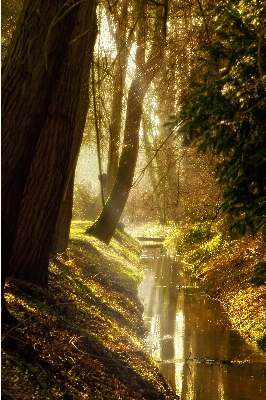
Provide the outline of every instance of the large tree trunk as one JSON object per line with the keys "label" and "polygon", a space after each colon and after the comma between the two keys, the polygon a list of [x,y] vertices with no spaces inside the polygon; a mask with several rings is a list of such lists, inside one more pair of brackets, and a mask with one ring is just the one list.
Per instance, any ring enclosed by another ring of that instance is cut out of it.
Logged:
{"label": "large tree trunk", "polygon": [[155,28],[155,32],[149,58],[146,63],[143,62],[145,55],[144,47],[145,35],[144,19],[140,18],[140,24],[138,34],[138,48],[136,56],[137,68],[137,73],[131,84],[128,95],[126,120],[122,153],[121,154],[117,176],[111,193],[99,217],[93,225],[87,231],[108,245],[114,233],[127,201],[132,186],[137,159],[139,146],[139,130],[141,121],[143,100],[153,79],[159,70],[163,59],[164,46],[165,42],[163,38],[161,24],[162,20],[158,18]]}
{"label": "large tree trunk", "polygon": [[75,7],[68,12],[60,19],[64,12],[69,8],[63,0],[54,1],[50,0],[35,2],[29,0],[25,3],[3,64],[2,71],[2,288],[3,288],[10,261],[17,228],[19,214],[24,190],[30,167],[43,126],[46,120],[54,88],[58,85],[69,42],[79,7]]}
{"label": "large tree trunk", "polygon": [[58,215],[54,234],[52,243],[51,252],[52,254],[63,253],[67,249],[68,245],[70,229],[72,217],[73,198],[75,173],[73,172],[70,180],[64,197],[61,203]]}
{"label": "large tree trunk", "polygon": [[72,217],[73,199],[75,172],[83,136],[82,134],[84,130],[89,103],[89,92],[90,70],[91,67],[94,42],[96,38],[96,24],[95,15],[94,13],[90,34],[92,35],[91,40],[86,50],[86,56],[84,60],[82,80],[81,83],[81,90],[79,94],[79,99],[77,115],[75,123],[75,128],[73,144],[71,150],[71,156],[69,165],[68,178],[65,186],[64,193],[57,218],[55,230],[53,237],[51,249],[51,254],[63,253],[68,246],[69,235]]}
{"label": "large tree trunk", "polygon": [[[48,264],[52,241],[60,205],[62,201],[68,182],[69,176],[74,167],[72,163],[78,157],[71,152],[76,141],[80,142],[84,127],[87,107],[84,108],[84,115],[79,114],[80,94],[84,77],[84,69],[91,63],[96,30],[95,25],[95,3],[90,1],[79,3],[73,10],[77,9],[75,18],[67,28],[72,33],[68,40],[69,45],[66,51],[66,55],[61,64],[61,71],[55,86],[46,87],[47,91],[53,92],[47,107],[47,116],[40,132],[39,139],[35,152],[35,156],[31,166],[25,189],[20,211],[16,240],[13,247],[13,252],[9,274],[24,280],[46,286],[48,278]],[[74,127],[81,119],[83,120],[83,126],[79,123],[79,131]],[[64,16],[63,21],[64,27],[66,23]]]}

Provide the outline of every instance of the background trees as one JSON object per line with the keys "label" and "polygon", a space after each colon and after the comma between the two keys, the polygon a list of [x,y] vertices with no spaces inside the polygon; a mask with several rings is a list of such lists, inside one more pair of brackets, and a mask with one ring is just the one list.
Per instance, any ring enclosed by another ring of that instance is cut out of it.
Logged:
{"label": "background trees", "polygon": [[[139,6],[140,12],[138,18],[138,26],[136,44],[136,74],[131,83],[128,93],[123,146],[120,158],[116,179],[111,193],[99,217],[92,227],[89,228],[88,233],[91,233],[108,244],[113,235],[125,206],[132,184],[138,155],[139,143],[139,134],[142,112],[142,105],[144,98],[151,83],[161,66],[165,44],[165,36],[164,29],[165,19],[164,15],[165,9],[157,6],[146,7],[143,2]],[[152,42],[146,42],[146,29],[148,33],[147,36]]]}
{"label": "background trees", "polygon": [[[166,224],[172,221],[178,222],[184,219],[191,220],[198,220],[206,218],[210,214],[206,209],[210,210],[212,206],[216,208],[217,194],[213,172],[213,161],[213,157],[203,156],[194,153],[193,149],[187,150],[182,147],[182,141],[165,123],[170,115],[174,115],[180,107],[184,90],[191,80],[191,72],[196,62],[194,55],[199,42],[207,36],[206,29],[198,3],[168,2],[168,11],[167,34],[165,57],[160,70],[153,82],[145,98],[143,105],[141,152],[139,159],[139,164],[132,193],[127,203],[128,215],[126,210],[124,215],[130,219],[130,215],[138,216],[140,221],[151,218]],[[145,187],[141,180],[143,176],[147,185]],[[136,207],[137,204],[142,206]]]}
{"label": "background trees", "polygon": [[[191,72],[197,62],[194,57],[198,44],[208,36],[206,30],[207,16],[200,3],[167,2],[167,22],[165,26],[164,11],[165,9],[157,4],[152,8],[148,7],[151,13],[146,16],[147,22],[156,8],[160,9],[162,16],[161,22],[166,30],[166,39],[164,56],[161,66],[147,92],[142,105],[143,110],[140,128],[140,147],[137,168],[137,172],[133,181],[133,187],[122,216],[127,221],[131,221],[133,215],[141,220],[152,218],[163,223],[189,218],[193,215],[197,219],[206,218],[206,214],[203,204],[217,204],[212,198],[210,187],[214,186],[213,168],[207,160],[208,157],[192,156],[193,151],[189,151],[182,149],[182,141],[165,124],[170,115],[174,115],[180,107],[184,90],[191,81]],[[97,95],[97,104],[101,145],[102,170],[108,172],[107,165],[112,158],[117,160],[118,150],[114,158],[109,151],[108,161],[106,157],[110,134],[113,118],[117,121],[121,116],[121,125],[124,129],[127,93],[134,67],[132,69],[132,58],[135,57],[136,37],[134,30],[129,29],[129,25],[124,25],[122,31],[118,29],[119,17],[125,13],[125,9],[120,9],[121,4],[115,3],[111,10],[117,16],[108,17],[109,35],[108,44],[105,48],[102,41],[102,48],[95,52],[96,59],[95,72]],[[125,80],[126,86],[121,92],[118,83],[114,85],[117,69],[113,69],[117,62],[120,48],[124,49],[128,61]],[[137,28],[136,17],[140,11],[138,3],[132,2],[130,16],[131,26]],[[144,36],[147,53],[152,39],[146,22]],[[119,108],[113,100],[118,92],[123,95],[122,103],[123,107]],[[195,173],[203,169],[200,178],[195,177]],[[149,176],[143,174],[146,164]],[[95,210],[97,206],[91,205],[91,209]],[[109,15],[107,6],[105,13]],[[89,121],[93,117],[89,113]],[[207,193],[203,191],[208,187]],[[210,205],[205,206],[210,209]],[[211,198],[207,199],[210,194]]]}
{"label": "background trees", "polygon": [[265,72],[266,68],[265,59],[266,46],[265,39],[265,6],[263,2],[251,3],[244,1],[238,1],[229,3],[221,2],[214,9],[216,17],[210,25],[210,41],[203,41],[198,54],[198,63],[191,73],[192,81],[188,88],[184,90],[182,108],[180,119],[188,118],[187,122],[180,130],[184,135],[184,141],[186,145],[195,145],[199,151],[205,152],[211,150],[217,157],[217,177],[223,193],[223,210],[233,218],[233,225],[244,233],[247,227],[251,228],[253,233],[265,225],[266,205],[266,180],[264,171],[266,166],[265,85]]}

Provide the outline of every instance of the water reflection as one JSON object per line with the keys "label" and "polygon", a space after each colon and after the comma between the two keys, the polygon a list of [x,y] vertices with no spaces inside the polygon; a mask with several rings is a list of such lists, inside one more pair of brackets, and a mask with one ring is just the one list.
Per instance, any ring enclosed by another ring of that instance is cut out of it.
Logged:
{"label": "water reflection", "polygon": [[162,249],[147,249],[143,251],[142,261],[146,269],[146,276],[139,289],[139,295],[143,302],[145,308],[144,317],[147,323],[148,333],[146,340],[146,344],[154,359],[159,363],[161,371],[182,399],[189,400],[201,399],[216,400],[266,400],[266,359],[265,354],[250,346],[242,339],[238,333],[232,330],[218,303],[212,301],[195,286],[188,283],[182,273],[180,259],[172,259],[162,254]]}

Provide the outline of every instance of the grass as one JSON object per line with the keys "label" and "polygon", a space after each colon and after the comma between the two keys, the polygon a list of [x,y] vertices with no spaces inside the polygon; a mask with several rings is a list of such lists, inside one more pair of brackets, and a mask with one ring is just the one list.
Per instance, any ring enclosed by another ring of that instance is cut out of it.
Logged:
{"label": "grass", "polygon": [[127,235],[117,231],[109,246],[84,233],[88,223],[76,220],[72,225],[71,235],[69,247],[65,253],[51,259],[49,271],[49,287],[45,290],[33,285],[13,279],[7,283],[6,294],[9,309],[17,321],[12,326],[2,324],[2,399],[133,399],[174,399],[178,398],[166,384],[156,365],[142,347],[144,328],[142,317],[143,308],[137,296],[137,289],[142,277],[139,261],[140,249],[139,243]]}
{"label": "grass", "polygon": [[200,278],[199,283],[210,296],[218,300],[226,312],[233,328],[238,330],[246,339],[257,345],[261,349],[266,351],[266,252],[265,239],[262,235],[258,235],[254,238],[247,236],[232,241],[223,226],[218,223],[212,225],[211,230],[206,222],[190,225],[178,225],[164,243],[171,253],[176,252],[183,255],[183,266],[189,275]]}
{"label": "grass", "polygon": [[246,339],[255,344],[264,351],[266,351],[266,290],[265,271],[266,251],[265,244],[260,236],[253,239],[248,237],[241,240],[239,242],[230,253],[213,261],[209,261],[201,270],[203,277],[202,282],[203,286],[209,295],[219,300],[227,314],[232,324],[233,328],[238,330]]}

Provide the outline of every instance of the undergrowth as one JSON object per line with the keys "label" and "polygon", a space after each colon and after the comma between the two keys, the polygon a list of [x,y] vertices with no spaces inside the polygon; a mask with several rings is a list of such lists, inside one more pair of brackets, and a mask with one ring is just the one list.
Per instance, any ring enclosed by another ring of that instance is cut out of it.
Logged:
{"label": "undergrowth", "polygon": [[125,234],[117,231],[109,246],[92,237],[83,234],[87,226],[86,222],[77,221],[72,224],[71,238],[68,251],[51,259],[49,273],[49,288],[45,289],[13,279],[9,280],[6,286],[6,297],[9,310],[17,321],[11,325],[2,324],[2,399],[123,399],[174,399],[178,398],[166,384],[156,365],[142,347],[142,337],[144,330],[142,315],[143,308],[137,296],[137,289],[142,277],[139,261],[140,248],[139,243]]}
{"label": "undergrowth", "polygon": [[234,328],[238,330],[245,338],[256,344],[261,349],[266,351],[266,253],[265,238],[258,234],[255,238],[247,236],[232,240],[228,231],[221,223],[202,222],[192,225],[180,225],[175,228],[165,243],[170,253],[178,253],[182,255],[184,268],[190,276],[200,278],[200,284],[211,297],[219,300]]}

